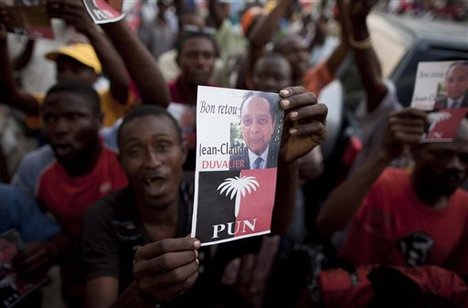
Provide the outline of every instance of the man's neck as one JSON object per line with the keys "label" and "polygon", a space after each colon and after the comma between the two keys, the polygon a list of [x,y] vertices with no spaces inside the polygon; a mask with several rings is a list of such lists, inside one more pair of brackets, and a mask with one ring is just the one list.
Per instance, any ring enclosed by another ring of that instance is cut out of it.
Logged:
{"label": "man's neck", "polygon": [[66,164],[62,164],[65,169],[67,173],[70,177],[77,177],[85,175],[92,172],[98,161],[102,150],[102,146],[100,142],[95,143],[89,150],[81,154],[79,160],[73,162],[67,165]]}
{"label": "man's neck", "polygon": [[151,238],[154,241],[170,237],[175,237],[177,232],[178,227],[179,199],[178,193],[177,196],[171,203],[159,208],[154,208],[145,204],[143,200],[137,199],[136,203],[138,215],[145,230]]}
{"label": "man's neck", "polygon": [[197,100],[197,91],[198,85],[196,85],[186,82],[182,76],[179,80],[178,85],[179,83],[179,89],[182,95],[185,100],[185,102],[191,105],[195,105]]}
{"label": "man's neck", "polygon": [[412,188],[417,198],[430,208],[437,209],[445,208],[448,204],[450,196],[441,195],[435,192],[431,191],[427,189],[421,185],[412,176]]}

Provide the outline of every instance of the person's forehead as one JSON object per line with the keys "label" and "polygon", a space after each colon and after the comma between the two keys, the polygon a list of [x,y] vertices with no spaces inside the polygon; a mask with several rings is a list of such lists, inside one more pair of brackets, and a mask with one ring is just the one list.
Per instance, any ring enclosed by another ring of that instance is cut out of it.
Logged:
{"label": "person's forehead", "polygon": [[145,116],[136,117],[132,119],[128,122],[122,128],[120,135],[121,139],[124,140],[127,138],[144,138],[150,135],[164,135],[171,136],[175,138],[177,137],[177,129],[174,124],[167,116],[163,115],[158,116],[154,115],[143,115]]}
{"label": "person's forehead", "polygon": [[464,75],[468,75],[468,65],[464,65],[458,64],[460,65],[455,65],[450,69],[449,74],[450,75],[459,74]]}
{"label": "person's forehead", "polygon": [[43,106],[43,110],[47,110],[51,108],[59,109],[63,112],[68,112],[80,110],[81,111],[88,110],[92,110],[91,103],[87,101],[86,97],[83,96],[78,93],[67,91],[59,91],[50,94],[46,96]]}
{"label": "person's forehead", "polygon": [[195,37],[187,38],[184,42],[182,46],[182,52],[193,51],[210,51],[214,53],[215,53],[215,49],[214,42],[209,39],[209,38],[201,36],[197,37]]}
{"label": "person's forehead", "polygon": [[264,110],[269,112],[269,102],[266,98],[259,96],[254,96],[249,99],[248,99],[244,105],[244,109],[247,111],[252,110]]}
{"label": "person's forehead", "polygon": [[431,152],[434,151],[460,151],[468,153],[468,139],[464,138],[455,138],[453,141],[449,142],[438,142],[428,143],[424,145],[423,146],[423,150]]}
{"label": "person's forehead", "polygon": [[264,58],[260,59],[258,63],[255,67],[255,73],[279,73],[284,74],[286,75],[290,73],[291,69],[289,62],[284,58],[280,57],[277,57],[273,58]]}
{"label": "person's forehead", "polygon": [[64,55],[59,55],[55,61],[57,65],[57,68],[60,69],[66,66],[68,66],[81,69],[92,69],[79,61],[71,57]]}

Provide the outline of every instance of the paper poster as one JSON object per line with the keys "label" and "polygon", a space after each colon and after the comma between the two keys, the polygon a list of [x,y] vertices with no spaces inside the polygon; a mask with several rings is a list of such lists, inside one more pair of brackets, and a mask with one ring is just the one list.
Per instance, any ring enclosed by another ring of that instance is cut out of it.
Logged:
{"label": "paper poster", "polygon": [[422,62],[418,64],[417,74],[411,106],[423,110],[428,111],[428,118],[429,122],[428,129],[422,140],[423,142],[438,141],[451,141],[456,133],[459,125],[468,112],[468,62],[462,60],[458,61]]}
{"label": "paper poster", "polygon": [[54,35],[52,28],[46,9],[45,1],[35,1],[17,0],[13,2],[9,1],[0,1],[5,4],[5,9],[9,18],[9,22],[5,25],[8,32],[11,32],[16,34],[25,35],[32,39],[42,38],[53,39]]}
{"label": "paper poster", "polygon": [[115,9],[122,5],[122,1],[111,0],[105,1],[107,0],[82,0],[85,6],[94,23],[98,24],[102,24],[114,22],[122,20],[126,15],[120,10]]}
{"label": "paper poster", "polygon": [[283,112],[279,105],[279,94],[221,88],[199,86],[197,101],[197,133],[196,156],[195,196],[191,235],[199,239],[204,246],[269,233],[275,196],[278,155],[283,125]]}
{"label": "paper poster", "polygon": [[17,277],[12,267],[11,262],[19,250],[23,249],[23,242],[17,230],[11,229],[0,235],[0,308],[7,308],[15,306],[23,298],[32,291],[41,286],[48,281],[48,277],[44,277],[29,281],[22,280]]}

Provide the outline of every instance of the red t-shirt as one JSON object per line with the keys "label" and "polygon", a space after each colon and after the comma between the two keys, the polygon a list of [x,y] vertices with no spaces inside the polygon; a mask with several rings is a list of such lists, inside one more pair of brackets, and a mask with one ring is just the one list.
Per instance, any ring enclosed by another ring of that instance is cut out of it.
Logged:
{"label": "red t-shirt", "polygon": [[437,265],[451,269],[461,275],[468,275],[468,251],[466,247],[468,243],[468,193],[459,189],[451,196],[448,205],[441,209],[434,209],[418,200],[411,187],[410,172],[398,169],[387,168],[373,186],[353,220],[348,238],[341,251],[341,256],[356,265],[372,264],[393,265],[405,266],[410,265]]}
{"label": "red t-shirt", "polygon": [[88,207],[101,198],[111,192],[122,188],[127,185],[127,178],[117,159],[116,154],[108,149],[103,147],[99,158],[93,170],[89,173],[85,175],[77,177],[70,177],[62,165],[55,161],[44,169],[38,180],[38,198],[45,206],[56,218],[61,226],[68,232],[74,235],[79,235],[81,223],[84,214]]}

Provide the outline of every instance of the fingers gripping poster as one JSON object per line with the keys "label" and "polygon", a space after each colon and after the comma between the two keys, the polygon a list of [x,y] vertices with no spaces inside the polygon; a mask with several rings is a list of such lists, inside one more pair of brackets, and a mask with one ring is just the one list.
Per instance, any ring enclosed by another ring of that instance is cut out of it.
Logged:
{"label": "fingers gripping poster", "polygon": [[277,168],[277,161],[283,125],[283,112],[279,105],[279,94],[211,87],[199,86],[197,101],[197,127],[195,196],[191,235],[200,239],[203,246],[269,233],[275,196]]}

